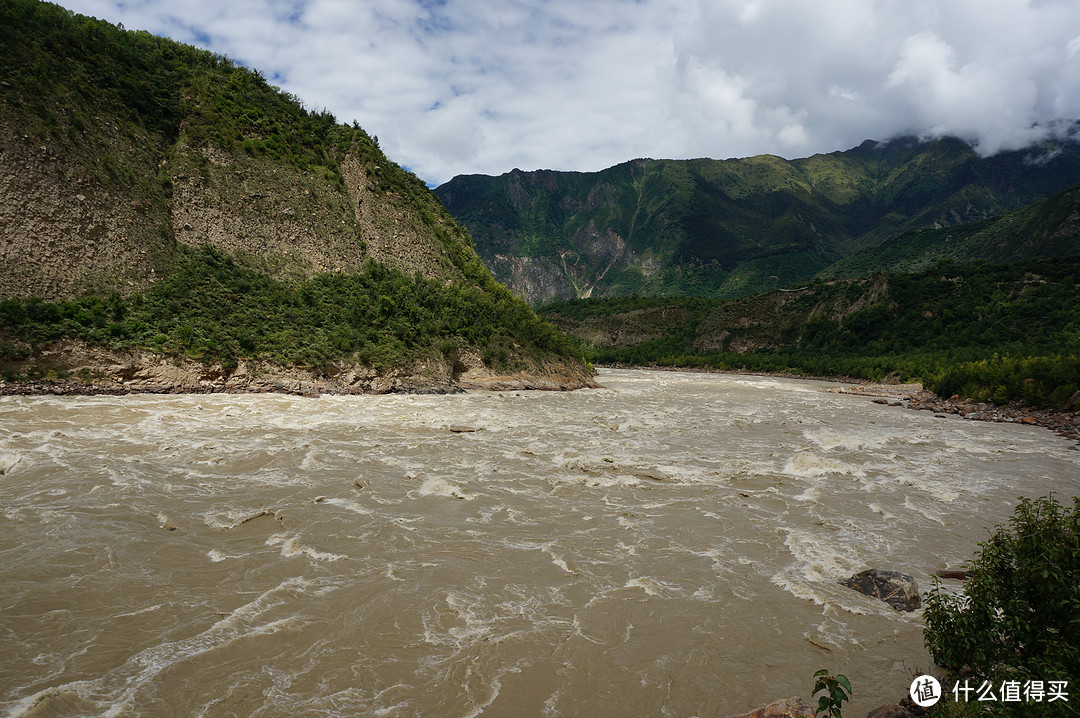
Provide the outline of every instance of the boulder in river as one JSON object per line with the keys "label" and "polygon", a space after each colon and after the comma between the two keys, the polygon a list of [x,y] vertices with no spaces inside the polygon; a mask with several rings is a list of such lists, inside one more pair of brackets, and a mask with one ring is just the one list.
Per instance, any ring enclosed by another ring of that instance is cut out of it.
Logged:
{"label": "boulder in river", "polygon": [[917,609],[922,605],[917,583],[912,576],[895,571],[880,569],[868,569],[840,582],[841,584],[866,595],[881,599],[897,610],[910,611]]}

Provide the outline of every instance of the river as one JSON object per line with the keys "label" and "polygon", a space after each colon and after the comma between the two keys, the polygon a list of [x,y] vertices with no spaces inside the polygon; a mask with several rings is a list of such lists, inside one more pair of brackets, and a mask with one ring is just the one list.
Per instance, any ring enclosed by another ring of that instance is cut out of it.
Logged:
{"label": "river", "polygon": [[921,612],[902,613],[836,583],[868,567],[912,573],[925,591],[935,570],[962,565],[993,525],[1007,521],[1020,496],[1080,495],[1080,451],[1043,428],[939,418],[830,391],[827,383],[761,377],[604,370],[596,390],[306,398],[280,395],[0,397],[0,711],[12,716],[716,716],[799,694],[809,701],[815,669],[848,674],[854,686],[852,716],[900,698],[931,662],[922,644]]}

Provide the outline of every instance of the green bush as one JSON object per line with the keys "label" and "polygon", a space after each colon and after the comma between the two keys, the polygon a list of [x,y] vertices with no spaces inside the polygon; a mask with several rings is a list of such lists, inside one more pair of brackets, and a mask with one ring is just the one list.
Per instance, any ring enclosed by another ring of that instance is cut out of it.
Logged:
{"label": "green bush", "polygon": [[815,680],[814,694],[823,693],[818,699],[817,715],[832,718],[842,718],[842,704],[849,700],[853,691],[849,680],[844,674],[831,675],[827,669],[821,669],[814,673]]}
{"label": "green bush", "polygon": [[[984,680],[1000,687],[1003,681],[1070,681],[1074,693],[1080,670],[1080,498],[1074,498],[1072,509],[1065,508],[1052,496],[1034,500],[1022,499],[1008,525],[999,527],[968,565],[969,575],[962,594],[947,594],[939,583],[925,595],[925,642],[935,661],[977,687]],[[1073,695],[1070,702],[1018,703],[994,703],[1003,715],[1065,715],[1074,714],[1077,696]]]}
{"label": "green bush", "polygon": [[49,303],[36,298],[0,301],[0,359],[18,360],[35,348],[63,337],[77,337],[91,344],[111,346],[118,349],[136,347],[223,364],[226,369],[236,369],[239,359],[260,359],[332,370],[334,362],[358,361],[380,367],[400,366],[436,353],[449,356],[460,346],[478,347],[489,364],[506,369],[516,348],[537,356],[578,357],[566,339],[529,309],[528,305],[489,279],[487,289],[408,276],[369,260],[358,274],[325,274],[299,281],[276,280],[242,265],[210,245],[197,249],[179,246],[176,251],[174,267],[144,292],[130,296],[86,296]]}

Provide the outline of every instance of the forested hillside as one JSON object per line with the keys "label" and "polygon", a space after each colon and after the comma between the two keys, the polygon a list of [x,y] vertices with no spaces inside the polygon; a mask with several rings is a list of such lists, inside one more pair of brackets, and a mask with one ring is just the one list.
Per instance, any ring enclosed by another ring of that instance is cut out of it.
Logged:
{"label": "forested hillside", "polygon": [[780,290],[735,300],[648,298],[595,299],[553,304],[542,310],[549,319],[579,340],[594,362],[801,373],[808,375],[921,381],[938,393],[1000,403],[1019,399],[1030,405],[1059,408],[1080,388],[1080,302],[1076,302],[1080,258],[1036,260],[1006,265],[977,262],[958,264],[946,260],[915,274],[876,274],[868,278],[824,282],[819,280],[792,290]]}
{"label": "forested hillside", "polygon": [[591,296],[667,295],[734,297],[785,287],[807,280],[839,260],[916,230],[955,227],[992,218],[1080,184],[1080,149],[1073,126],[1071,139],[982,158],[965,143],[952,137],[925,142],[910,138],[865,143],[854,149],[790,161],[771,156],[724,160],[635,160],[598,172],[513,171],[498,177],[458,176],[435,190],[455,216],[468,227],[485,262],[503,282],[532,302]]}
{"label": "forested hillside", "polygon": [[1000,263],[1015,262],[1033,258],[1067,257],[1080,255],[1080,187],[1076,187],[997,218],[953,227],[922,230],[905,234],[841,260],[822,271],[819,276],[823,278],[865,276],[876,271],[905,272],[922,270],[943,259],[961,262],[976,260]]}
{"label": "forested hillside", "polygon": [[[6,376],[79,376],[161,387],[260,389],[286,386],[266,378],[287,369],[340,391],[484,385],[581,386],[589,375],[559,334],[495,281],[477,256],[470,238],[421,181],[383,155],[376,138],[276,89],[258,73],[219,56],[142,32],[129,31],[35,0],[4,0],[0,7],[0,300],[0,363]],[[172,378],[168,365],[212,367]]]}

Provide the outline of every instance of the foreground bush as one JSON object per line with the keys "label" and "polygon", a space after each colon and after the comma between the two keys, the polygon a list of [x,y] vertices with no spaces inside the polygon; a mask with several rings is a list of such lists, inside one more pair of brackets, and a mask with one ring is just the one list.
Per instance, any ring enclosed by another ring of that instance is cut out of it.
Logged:
{"label": "foreground bush", "polygon": [[1003,682],[1068,681],[1068,700],[984,703],[1000,715],[1077,715],[1080,701],[1080,547],[1080,498],[1074,498],[1072,508],[1067,508],[1051,496],[1035,500],[1023,499],[1007,526],[1000,526],[968,565],[970,574],[960,595],[946,594],[939,583],[926,596],[924,640],[935,661],[977,689],[985,680],[1000,688]]}

